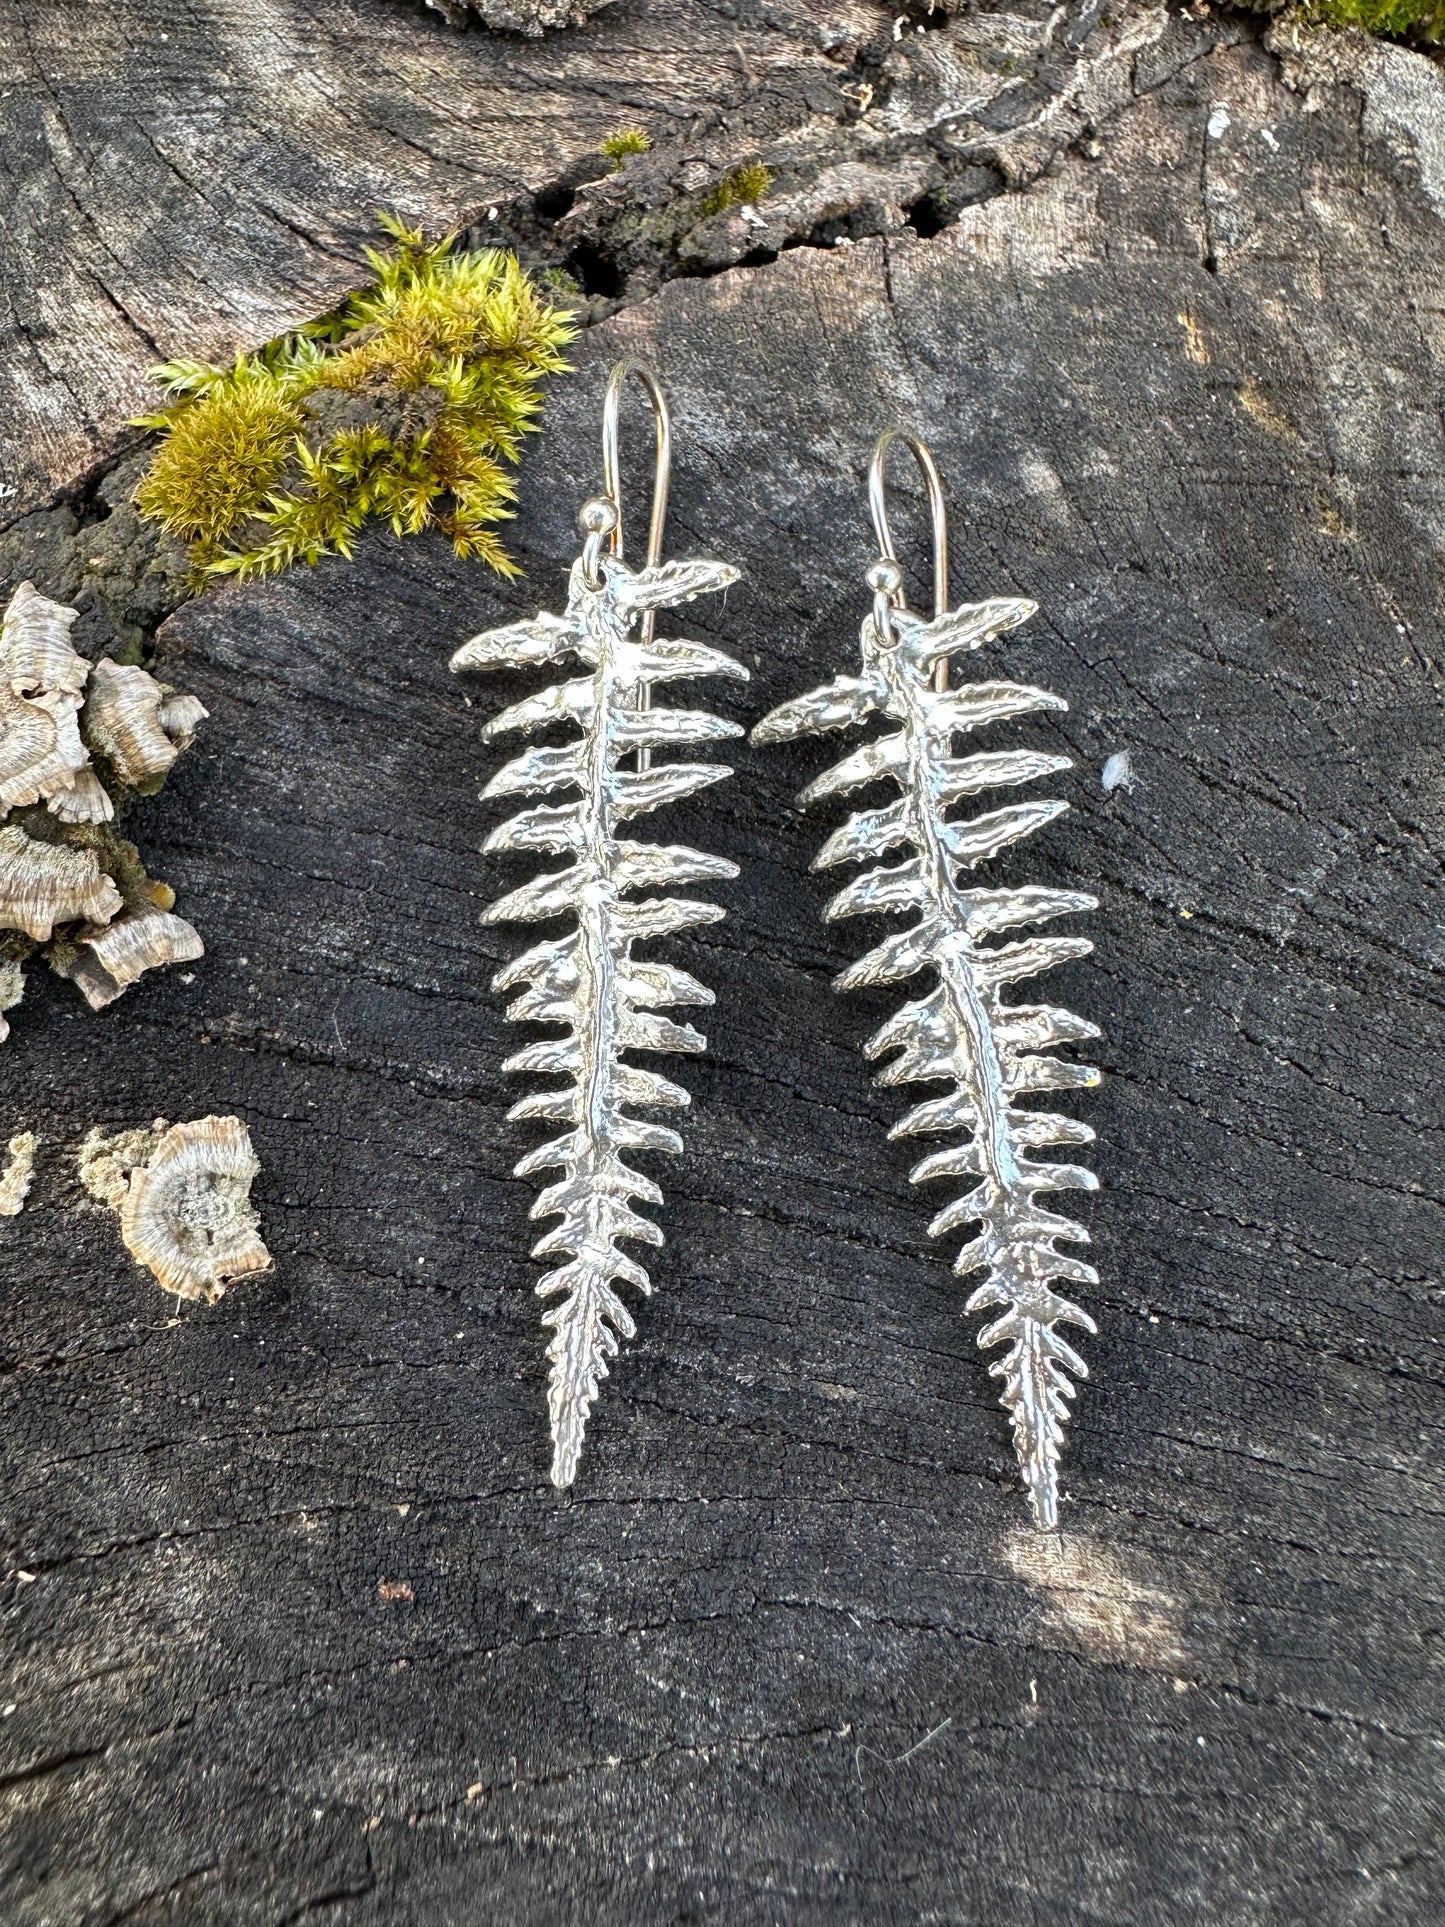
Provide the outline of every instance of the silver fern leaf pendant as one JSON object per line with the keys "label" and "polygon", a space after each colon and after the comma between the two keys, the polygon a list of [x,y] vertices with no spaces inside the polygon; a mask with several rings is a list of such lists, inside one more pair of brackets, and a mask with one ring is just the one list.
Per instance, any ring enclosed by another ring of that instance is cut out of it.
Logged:
{"label": "silver fern leaf pendant", "polygon": [[[570,723],[580,733],[560,745],[531,747],[496,772],[482,798],[574,792],[571,801],[527,807],[488,837],[485,852],[537,851],[571,858],[567,866],[521,886],[488,907],[484,922],[576,919],[573,930],[530,947],[495,976],[495,990],[521,990],[506,1013],[512,1020],[563,1026],[562,1037],[529,1045],[506,1060],[503,1070],[564,1079],[515,1103],[508,1117],[563,1123],[564,1132],[522,1158],[515,1174],[559,1173],[534,1201],[532,1218],[559,1220],[534,1247],[533,1256],[562,1259],[535,1287],[551,1303],[546,1312],[553,1484],[566,1488],[575,1478],[589,1414],[610,1361],[636,1328],[618,1286],[651,1292],[647,1271],[619,1248],[625,1241],[662,1244],[662,1232],[633,1206],[662,1202],[660,1187],[625,1161],[629,1150],[681,1152],[678,1132],[630,1114],[637,1109],[684,1107],[690,1095],[675,1082],[626,1061],[629,1052],[702,1052],[706,1040],[696,1029],[656,1013],[675,1006],[710,1004],[713,994],[672,964],[634,956],[634,944],[723,918],[715,903],[648,891],[737,876],[736,864],[688,848],[633,841],[618,834],[621,824],[729,776],[726,766],[689,760],[653,764],[651,753],[743,734],[740,727],[701,710],[651,707],[653,685],[702,676],[748,677],[744,667],[709,645],[652,635],[655,612],[729,586],[740,573],[728,564],[705,560],[659,563],[671,441],[665,400],[649,369],[624,361],[609,381],[603,423],[605,495],[583,506],[584,547],[571,572],[567,609],[480,634],[455,651],[454,671],[548,666],[575,658],[587,672],[513,705],[485,725],[488,739]],[[627,374],[640,376],[652,401],[658,429],[658,463],[647,564],[635,571],[622,561],[616,419]]]}
{"label": "silver fern leaf pendant", "polygon": [[1022,1105],[1029,1094],[1095,1086],[1099,1071],[1047,1054],[1053,1047],[1100,1036],[1096,1026],[1056,1006],[1004,1004],[1003,987],[1090,952],[1092,943],[1076,936],[1036,936],[1000,944],[986,941],[1015,928],[1098,907],[1088,893],[1039,887],[977,888],[963,880],[975,867],[1057,817],[1069,806],[1059,801],[1022,801],[966,818],[949,813],[954,805],[991,789],[1012,788],[1071,767],[1068,757],[1021,749],[954,755],[955,739],[992,722],[1068,706],[1044,689],[999,680],[948,687],[949,658],[980,647],[1037,612],[1029,600],[999,599],[947,611],[946,535],[941,484],[927,448],[905,435],[929,486],[935,541],[935,617],[927,623],[906,609],[884,505],[882,473],[893,430],[875,448],[869,489],[883,559],[867,572],[875,606],[862,625],[862,675],[841,677],[772,711],[753,731],[754,743],[777,743],[882,717],[892,726],[810,784],[799,800],[817,803],[889,778],[902,793],[891,805],[855,813],[823,845],[815,869],[908,851],[903,862],[870,869],[837,894],[824,912],[829,919],[906,910],[917,918],[841,973],[838,989],[902,982],[927,969],[937,977],[929,994],[899,1010],[863,1048],[870,1059],[887,1058],[882,1084],[947,1081],[949,1092],[917,1105],[892,1128],[891,1137],[943,1134],[964,1140],[921,1159],[911,1180],[968,1179],[971,1187],[932,1220],[934,1237],[977,1224],[955,1263],[959,1274],[987,1272],[965,1309],[1000,1313],[978,1335],[981,1348],[1005,1347],[994,1363],[1036,1525],[1051,1530],[1058,1522],[1058,1466],[1074,1384],[1088,1369],[1059,1327],[1096,1328],[1090,1316],[1057,1287],[1097,1284],[1097,1272],[1058,1245],[1087,1243],[1085,1228],[1040,1201],[1056,1191],[1097,1189],[1095,1176],[1080,1165],[1035,1158],[1041,1147],[1088,1142],[1095,1134],[1084,1122]]}

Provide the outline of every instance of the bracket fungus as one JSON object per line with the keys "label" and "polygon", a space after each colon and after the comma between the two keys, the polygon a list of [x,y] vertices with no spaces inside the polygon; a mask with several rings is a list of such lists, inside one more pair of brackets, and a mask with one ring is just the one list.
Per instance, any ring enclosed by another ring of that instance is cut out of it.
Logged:
{"label": "bracket fungus", "polygon": [[204,952],[199,935],[189,923],[167,911],[155,909],[137,912],[125,911],[110,924],[81,932],[75,944],[75,956],[68,961],[65,972],[80,989],[90,1007],[97,1010],[114,1001],[149,968],[197,960]]}
{"label": "bracket fungus", "polygon": [[[137,849],[112,827],[117,814],[136,797],[155,793],[207,714],[200,702],[159,682],[145,670],[102,658],[93,665],[74,649],[68,635],[77,611],[43,596],[29,581],[20,584],[5,610],[0,642],[0,1013],[19,1002],[23,993],[22,963],[39,947],[56,973],[73,979],[93,1009],[110,1003],[151,967],[201,957],[204,945],[194,927],[172,913],[173,892],[146,874]],[[9,1030],[0,1014],[0,1041]]]}
{"label": "bracket fungus", "polygon": [[157,790],[179,754],[192,743],[197,725],[208,713],[195,698],[183,696],[156,681],[143,669],[102,658],[92,668],[82,718],[86,739],[96,754],[108,762],[118,781],[141,795]]}
{"label": "bracket fungus", "polygon": [[0,927],[20,932],[41,944],[51,939],[56,924],[79,921],[106,923],[120,912],[124,902],[112,879],[102,872],[94,850],[70,848],[36,840],[21,825],[11,822],[0,828]]}
{"label": "bracket fungus", "polygon": [[119,1213],[122,1239],[132,1256],[180,1299],[216,1303],[235,1279],[268,1270],[272,1264],[249,1193],[260,1166],[244,1123],[234,1116],[211,1116],[170,1126],[160,1118],[148,1129],[133,1129],[107,1138],[98,1127],[90,1132],[80,1149],[77,1167],[86,1190]]}

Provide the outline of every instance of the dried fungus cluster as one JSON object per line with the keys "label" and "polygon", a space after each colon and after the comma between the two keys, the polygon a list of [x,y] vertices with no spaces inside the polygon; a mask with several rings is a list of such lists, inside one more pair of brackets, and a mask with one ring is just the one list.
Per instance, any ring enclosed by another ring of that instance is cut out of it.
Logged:
{"label": "dried fungus cluster", "polygon": [[235,1279],[270,1269],[272,1259],[261,1237],[258,1216],[248,1194],[260,1167],[245,1125],[235,1116],[210,1116],[173,1125],[160,1118],[149,1128],[127,1130],[110,1137],[93,1129],[80,1149],[79,1172],[87,1191],[119,1213],[122,1239],[136,1261],[150,1270],[164,1289],[183,1299],[215,1303]]}
{"label": "dried fungus cluster", "polygon": [[[22,582],[5,611],[0,648],[0,1012],[21,1001],[24,961],[39,949],[52,969],[74,981],[92,1009],[103,1008],[152,967],[197,959],[204,947],[192,925],[173,913],[174,892],[147,875],[136,848],[115,829],[116,818],[135,797],[156,793],[207,712],[197,700],[170,689],[142,669],[103,658],[92,664],[74,649],[68,635],[77,613]],[[0,1037],[9,1035],[0,1013]]]}

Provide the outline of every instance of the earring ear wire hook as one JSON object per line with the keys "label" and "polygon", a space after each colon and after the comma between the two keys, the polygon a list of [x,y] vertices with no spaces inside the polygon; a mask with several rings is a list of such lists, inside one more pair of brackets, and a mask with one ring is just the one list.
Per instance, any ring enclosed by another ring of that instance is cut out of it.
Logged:
{"label": "earring ear wire hook", "polygon": [[[888,451],[895,439],[902,442],[913,456],[925,482],[929,500],[933,548],[934,618],[944,615],[948,608],[947,508],[942,481],[931,451],[923,440],[900,426],[886,429],[875,444],[868,471],[869,506],[882,560],[897,565],[897,556],[887,515],[885,470]],[[942,693],[948,689],[949,666],[946,656],[939,659],[934,668],[934,689]],[[900,572],[898,586],[887,599],[893,608],[907,608]]]}
{"label": "earring ear wire hook", "polygon": [[604,491],[618,512],[618,519],[611,533],[610,550],[620,560],[624,555],[620,483],[619,426],[622,393],[629,375],[636,375],[645,389],[652,407],[656,430],[656,464],[645,566],[654,567],[660,562],[669,491],[671,460],[671,428],[668,404],[654,370],[638,358],[627,358],[613,366],[604,399],[602,433]]}
{"label": "earring ear wire hook", "polygon": [[[629,375],[635,375],[646,391],[653,412],[656,434],[656,455],[650,519],[644,567],[652,568],[660,564],[669,493],[671,458],[671,424],[667,401],[653,368],[640,359],[629,357],[617,363],[611,371],[604,399],[602,429],[604,496],[614,513],[609,528],[597,531],[608,536],[610,553],[621,561],[624,551],[620,474],[619,426],[622,395]],[[639,639],[644,648],[651,644],[656,611],[647,610],[639,623]],[[636,753],[636,766],[639,772],[650,767],[650,751],[642,747]]]}

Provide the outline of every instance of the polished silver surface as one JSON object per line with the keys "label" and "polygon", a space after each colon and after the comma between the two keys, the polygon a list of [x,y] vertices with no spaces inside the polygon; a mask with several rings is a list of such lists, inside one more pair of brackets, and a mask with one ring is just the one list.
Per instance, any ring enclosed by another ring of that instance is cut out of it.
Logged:
{"label": "polished silver surface", "polygon": [[567,1128],[519,1162],[516,1174],[559,1173],[534,1202],[532,1217],[560,1220],[534,1247],[534,1256],[563,1260],[539,1281],[538,1294],[557,1300],[546,1311],[553,1483],[565,1488],[576,1475],[589,1412],[620,1341],[636,1331],[618,1284],[650,1293],[648,1273],[619,1247],[623,1241],[662,1244],[662,1232],[633,1203],[659,1204],[661,1189],[624,1160],[627,1150],[681,1151],[676,1131],[629,1115],[638,1108],[683,1108],[690,1095],[675,1082],[624,1061],[629,1050],[702,1052],[704,1036],[658,1011],[714,1001],[702,983],[672,964],[633,956],[634,944],[723,918],[715,903],[664,893],[678,885],[736,876],[736,864],[688,848],[631,841],[617,833],[626,821],[727,777],[729,768],[710,762],[650,762],[651,753],[742,734],[740,727],[701,710],[650,706],[654,685],[703,676],[748,677],[744,667],[713,647],[651,633],[656,612],[732,584],[739,571],[716,560],[658,562],[666,500],[666,413],[656,381],[642,371],[659,423],[659,465],[648,563],[634,572],[621,558],[614,407],[623,377],[638,365],[622,364],[609,387],[604,469],[609,493],[583,507],[584,552],[572,568],[567,612],[508,625],[472,638],[451,659],[457,671],[581,662],[587,673],[511,705],[485,727],[489,738],[569,723],[579,732],[572,741],[526,749],[491,778],[483,797],[576,792],[572,801],[528,807],[490,835],[485,851],[539,851],[571,858],[567,866],[515,889],[487,909],[486,921],[542,921],[573,915],[576,928],[531,947],[496,975],[495,989],[518,989],[509,1018],[562,1026],[562,1037],[527,1046],[506,1061],[505,1070],[562,1078],[564,1083],[520,1099],[508,1117],[551,1119]]}
{"label": "polished silver surface", "polygon": [[[886,497],[886,458],[893,441],[900,441],[913,456],[926,486],[930,515],[933,561],[933,613],[936,618],[948,610],[948,553],[946,500],[939,471],[927,444],[900,426],[883,431],[873,449],[868,476],[869,504],[882,562],[896,562],[896,550],[888,517]],[[901,571],[897,571],[887,590],[890,606],[907,607]],[[942,692],[948,688],[949,663],[945,654],[934,665],[933,686]],[[879,621],[887,634],[886,615],[880,610]]]}
{"label": "polished silver surface", "polygon": [[[954,1267],[961,1274],[987,1270],[965,1308],[999,1312],[979,1335],[980,1347],[1007,1347],[994,1364],[1036,1524],[1047,1530],[1058,1524],[1058,1465],[1075,1379],[1088,1369],[1058,1327],[1096,1329],[1088,1313],[1054,1287],[1097,1284],[1097,1272],[1057,1245],[1087,1243],[1085,1228],[1039,1202],[1057,1190],[1098,1188],[1087,1168],[1033,1156],[1043,1146],[1088,1142],[1095,1133],[1079,1120],[1030,1108],[1020,1101],[1031,1094],[1095,1086],[1099,1071],[1047,1054],[1053,1047],[1099,1036],[1096,1026],[1056,1006],[1005,1004],[1002,988],[1092,950],[1088,939],[1039,935],[1000,944],[986,941],[1017,928],[1097,906],[1084,892],[1039,887],[981,888],[964,881],[975,867],[1057,817],[1068,805],[1052,800],[1019,801],[969,818],[949,814],[954,804],[987,790],[1011,788],[1071,767],[1069,758],[1025,748],[955,755],[955,740],[993,722],[1067,706],[1044,689],[1001,680],[947,686],[949,657],[977,649],[1037,612],[1026,599],[997,599],[920,619],[906,609],[883,504],[881,468],[889,436],[875,450],[872,490],[883,558],[867,572],[876,605],[861,627],[862,670],[779,706],[752,731],[755,743],[774,743],[885,717],[893,725],[811,783],[799,800],[816,803],[890,778],[902,794],[891,804],[854,813],[824,844],[815,869],[907,852],[902,861],[868,869],[830,900],[827,918],[908,911],[916,919],[841,973],[839,989],[897,983],[932,969],[938,982],[928,994],[900,1009],[863,1048],[871,1059],[886,1058],[881,1083],[948,1082],[950,1091],[915,1106],[892,1128],[891,1137],[942,1134],[964,1140],[921,1159],[911,1181],[967,1177],[971,1187],[933,1219],[933,1236],[976,1224]],[[927,450],[907,437],[929,482],[937,531],[943,501]],[[936,599],[946,599],[946,564],[936,571]]]}

